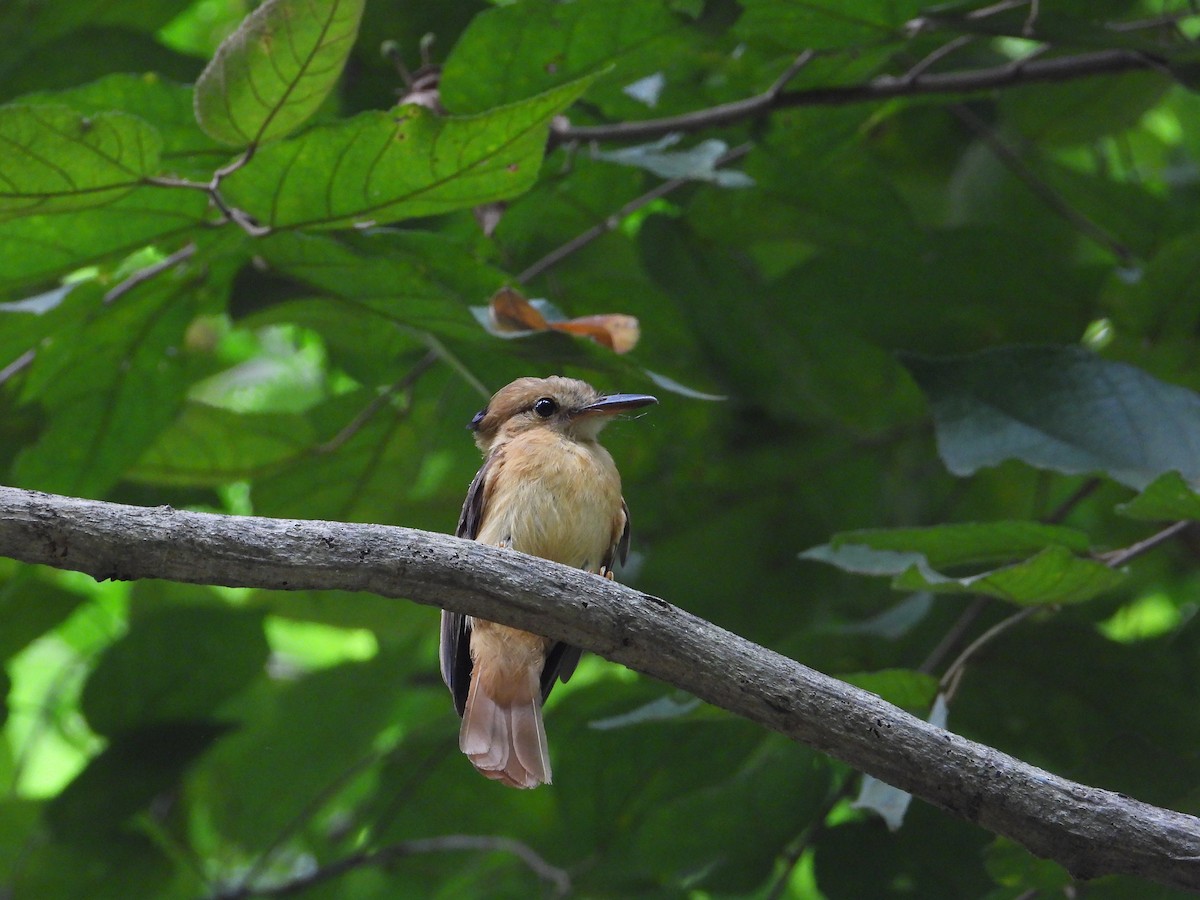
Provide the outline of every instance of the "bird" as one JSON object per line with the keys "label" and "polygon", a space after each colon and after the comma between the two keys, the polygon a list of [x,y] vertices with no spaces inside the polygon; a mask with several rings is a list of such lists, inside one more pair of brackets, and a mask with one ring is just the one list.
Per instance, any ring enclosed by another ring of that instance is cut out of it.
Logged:
{"label": "bird", "polygon": [[[610,453],[596,441],[601,429],[618,414],[657,403],[655,396],[625,393],[603,394],[583,381],[556,375],[545,378],[522,377],[499,390],[468,425],[485,460],[469,486],[455,535],[489,545],[520,551],[612,579],[615,561],[626,559],[630,538],[629,510],[622,495],[621,479]],[[459,747],[481,774],[514,788],[532,788],[551,782],[552,774],[541,707],[557,679],[566,683],[579,661],[581,649],[533,633],[443,609],[441,619],[440,668],[461,719]]]}

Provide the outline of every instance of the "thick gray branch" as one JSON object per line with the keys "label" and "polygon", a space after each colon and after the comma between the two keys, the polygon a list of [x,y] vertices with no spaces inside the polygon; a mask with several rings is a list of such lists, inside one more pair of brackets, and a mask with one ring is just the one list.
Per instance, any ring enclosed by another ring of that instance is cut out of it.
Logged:
{"label": "thick gray branch", "polygon": [[644,593],[554,563],[437,534],[395,527],[224,516],[96,502],[0,487],[0,556],[84,572],[98,579],[158,578],[185,582],[278,589],[336,589],[364,591],[445,607],[563,639],[690,692],[704,700],[827,753],[954,814],[1021,843],[1037,855],[1054,859],[1082,879],[1112,873],[1137,875],[1174,886],[1200,891],[1200,819],[1142,803],[1120,794],[1074,783],[917,719],[873,695],[823,675]]}

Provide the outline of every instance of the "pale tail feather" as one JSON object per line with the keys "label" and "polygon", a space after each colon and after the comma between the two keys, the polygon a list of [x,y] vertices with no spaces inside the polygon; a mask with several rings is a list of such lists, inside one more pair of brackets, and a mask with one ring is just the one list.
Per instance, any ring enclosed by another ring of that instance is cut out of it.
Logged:
{"label": "pale tail feather", "polygon": [[460,734],[460,748],[483,775],[514,787],[531,788],[552,781],[546,737],[542,717],[539,679],[536,673],[529,672],[528,690],[521,691],[510,705],[500,706],[481,687],[480,671],[473,673]]}

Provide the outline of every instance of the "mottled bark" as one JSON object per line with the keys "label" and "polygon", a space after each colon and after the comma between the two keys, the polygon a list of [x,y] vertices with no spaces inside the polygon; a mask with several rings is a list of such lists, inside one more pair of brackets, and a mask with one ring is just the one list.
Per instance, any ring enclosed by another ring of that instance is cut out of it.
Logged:
{"label": "mottled bark", "polygon": [[338,589],[370,592],[463,612],[562,639],[690,692],[704,700],[820,750],[954,814],[1021,843],[1037,855],[1054,859],[1080,878],[1116,873],[1135,875],[1178,887],[1200,890],[1200,819],[1146,804],[1117,793],[1072,782],[920,720],[873,695],[826,676],[640,591],[546,561],[441,535],[397,527],[226,516],[89,501],[0,487],[0,556],[84,572],[98,579],[155,579],[284,590]]}

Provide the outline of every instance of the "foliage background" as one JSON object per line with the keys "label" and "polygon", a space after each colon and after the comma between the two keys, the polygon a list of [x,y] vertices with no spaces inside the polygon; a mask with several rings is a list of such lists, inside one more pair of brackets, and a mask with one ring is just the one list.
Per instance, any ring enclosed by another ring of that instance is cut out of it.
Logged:
{"label": "foliage background", "polygon": [[[608,389],[659,391],[660,407],[605,434],[624,475],[637,551],[622,580],[924,715],[955,652],[1022,605],[1044,607],[972,655],[950,703],[949,727],[1060,774],[1184,811],[1200,809],[1196,541],[1184,538],[1070,594],[1056,587],[1068,569],[1156,530],[1116,508],[1167,470],[1196,480],[1197,397],[1198,375],[1200,103],[1193,92],[1190,5],[1156,0],[1045,4],[1026,37],[1027,4],[981,19],[954,3],[911,30],[920,2],[744,0],[487,4],[374,1],[301,6],[341,16],[327,69],[296,82],[276,30],[262,40],[268,65],[303,88],[268,129],[252,100],[199,99],[208,132],[195,124],[192,83],[248,10],[238,1],[18,0],[0,16],[0,329],[0,479],[18,486],[140,504],[451,529],[478,457],[463,427],[488,393],[520,374],[574,373]],[[852,802],[859,778],[843,766],[593,657],[549,701],[547,719],[557,781],[536,793],[513,792],[478,778],[455,749],[457,721],[436,672],[436,615],[369,595],[266,593],[159,583],[115,584],[1,561],[0,894],[22,897],[251,896],[295,884],[354,854],[398,847],[303,891],[309,897],[552,896],[556,882],[501,843],[467,851],[397,843],[459,835],[512,838],[564,873],[580,896],[1011,897],[1061,892],[1067,873],[973,827],[916,803],[898,833]],[[627,357],[561,334],[502,341],[470,312],[544,256],[662,183],[662,176],[578,148],[555,148],[537,168],[552,116],[594,125],[700,110],[765,91],[805,49],[820,51],[786,89],[847,85],[905,71],[958,36],[969,36],[934,69],[1001,66],[1048,42],[1051,55],[1115,48],[1153,49],[1155,68],[974,94],[784,109],[684,138],[752,145],[736,164],[754,183],[685,166],[691,179],[525,284],[572,316],[626,312],[641,320],[642,342]],[[967,552],[950,537],[846,538],[817,553],[851,570],[872,567],[835,551],[847,544],[917,552],[954,575],[1030,558],[1037,577],[984,604],[985,586],[905,582],[916,594],[797,557],[851,529],[1052,519],[1078,530],[1030,539],[1021,525],[994,526]],[[263,146],[221,185],[224,199],[274,232],[224,222],[204,191],[149,183],[156,176],[203,182],[239,156],[238,131],[212,124],[226,114],[262,123]],[[416,107],[389,113],[405,86],[382,44],[391,40],[414,68],[429,33],[449,121]],[[1186,483],[1159,481],[1142,519],[1196,518]],[[1107,878],[1077,887],[1083,897],[1168,896],[1152,886]],[[482,233],[471,207],[509,198],[494,234]],[[624,88],[659,72],[663,82],[653,110]],[[899,355],[945,356],[991,349],[1002,355],[938,365]],[[987,459],[1015,422],[1034,439]]]}

